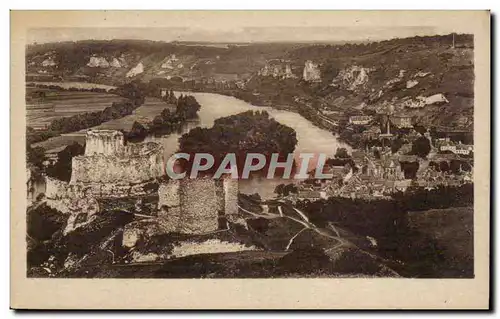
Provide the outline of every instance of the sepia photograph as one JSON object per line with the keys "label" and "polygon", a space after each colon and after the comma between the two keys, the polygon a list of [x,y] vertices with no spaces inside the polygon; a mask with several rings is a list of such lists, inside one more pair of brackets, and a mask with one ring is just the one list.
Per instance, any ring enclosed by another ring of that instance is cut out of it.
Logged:
{"label": "sepia photograph", "polygon": [[[105,285],[104,278],[132,284],[145,278],[168,286],[168,279],[296,279],[320,281],[342,280],[344,290],[352,282],[387,279],[446,284],[446,280],[461,279],[460,283],[485,284],[477,297],[488,304],[488,239],[478,244],[478,229],[489,235],[489,74],[477,71],[489,72],[489,12],[442,12],[442,25],[437,12],[414,12],[412,24],[395,26],[375,20],[376,14],[405,17],[412,12],[307,12],[304,17],[318,16],[318,21],[353,17],[367,23],[302,24],[287,22],[301,12],[253,12],[280,24],[258,25],[209,24],[210,16],[232,21],[252,12],[150,12],[139,19],[149,25],[137,26],[139,14],[129,26],[109,23],[127,12],[12,12],[24,35],[12,40],[20,50],[12,67],[19,71],[15,88],[21,98],[11,107],[13,124],[22,138],[15,141],[20,184],[16,195],[16,232],[22,241],[14,241],[18,275],[35,285],[37,279],[48,285],[65,279],[70,290],[72,279],[93,279],[85,282]],[[208,17],[193,24],[157,25],[155,19],[161,17]],[[472,24],[456,26],[457,17],[469,14]],[[41,18],[40,23],[23,26],[28,17]],[[53,25],[43,24],[52,13],[56,21]],[[104,22],[99,26],[89,26],[87,21]],[[71,16],[83,18],[68,24]]]}

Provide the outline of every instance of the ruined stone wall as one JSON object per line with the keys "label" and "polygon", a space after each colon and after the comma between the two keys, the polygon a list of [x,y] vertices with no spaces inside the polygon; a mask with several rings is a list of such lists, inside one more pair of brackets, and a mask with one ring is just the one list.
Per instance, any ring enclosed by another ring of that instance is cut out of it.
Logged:
{"label": "ruined stone wall", "polygon": [[158,193],[159,199],[158,206],[159,210],[158,215],[159,221],[164,232],[197,233],[205,233],[217,230],[219,229],[219,218],[224,217],[231,221],[237,218],[238,209],[237,205],[238,195],[238,181],[229,178],[222,180],[216,180],[209,178],[200,178],[198,179],[190,179],[170,181],[159,186]]}
{"label": "ruined stone wall", "polygon": [[215,181],[210,178],[200,178],[198,179],[185,179],[180,181],[180,199],[182,219],[182,223],[180,228],[180,232],[185,233],[204,233],[218,230],[218,211],[221,209],[220,202],[217,198]]}
{"label": "ruined stone wall", "polygon": [[58,199],[63,198],[68,196],[68,187],[69,187],[68,183],[63,181],[46,176],[45,177],[45,182],[46,186],[45,193],[45,197],[52,199]]}
{"label": "ruined stone wall", "polygon": [[146,196],[149,194],[145,189],[147,182],[135,183],[137,184],[129,183],[114,184],[92,183],[85,183],[72,184],[48,177],[46,177],[46,186],[45,197],[52,199],[75,198],[91,197],[100,198],[118,198],[136,196]]}
{"label": "ruined stone wall", "polygon": [[113,130],[88,130],[86,136],[86,142],[85,155],[88,156],[96,154],[113,155],[122,152],[124,147],[124,136],[122,132]]}
{"label": "ruined stone wall", "polygon": [[224,212],[228,221],[234,222],[238,217],[238,191],[239,193],[238,181],[229,177],[223,180],[224,204]]}
{"label": "ruined stone wall", "polygon": [[156,149],[141,155],[130,155],[108,156],[104,155],[82,156],[77,156],[72,159],[72,174],[70,184],[85,183],[138,183],[162,176],[164,175],[164,165],[162,148],[158,145]]}

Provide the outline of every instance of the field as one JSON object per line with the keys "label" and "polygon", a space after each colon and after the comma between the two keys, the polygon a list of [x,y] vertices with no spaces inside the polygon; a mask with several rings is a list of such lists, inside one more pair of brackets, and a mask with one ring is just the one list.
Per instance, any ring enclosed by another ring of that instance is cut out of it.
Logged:
{"label": "field", "polygon": [[98,126],[94,127],[94,129],[103,129],[122,130],[129,131],[132,127],[133,123],[136,121],[144,125],[150,122],[166,108],[170,108],[171,112],[175,111],[175,107],[172,105],[170,105],[157,98],[147,97],[144,104],[142,105],[133,112],[133,114],[117,119],[106,122]]}
{"label": "field", "polygon": [[36,85],[55,86],[59,87],[63,89],[69,89],[73,88],[78,89],[83,89],[87,90],[96,89],[103,89],[107,91],[111,90],[116,88],[116,87],[108,85],[94,83],[80,82],[74,82],[70,81],[62,82],[42,82],[36,81],[38,82],[31,82],[31,83]]}
{"label": "field", "polygon": [[100,111],[112,105],[113,102],[124,101],[122,97],[108,93],[90,92],[66,91],[58,91],[47,89],[27,87],[26,98],[26,109],[27,125],[35,129],[42,129],[49,125],[52,120],[63,117],[67,117],[82,113]]}
{"label": "field", "polygon": [[32,147],[41,147],[45,149],[45,151],[49,151],[65,146],[72,144],[76,142],[82,145],[85,143],[85,135],[80,133],[75,134],[69,134],[53,137],[41,142],[32,144]]}
{"label": "field", "polygon": [[[132,114],[119,119],[112,120],[92,128],[95,129],[108,129],[129,131],[132,127],[133,123],[137,121],[142,124],[145,124],[153,120],[154,117],[160,114],[163,109],[169,108],[174,112],[174,107],[165,103],[159,99],[148,97],[143,105],[136,109]],[[61,135],[33,145],[35,147],[42,147],[47,151],[77,142],[81,144],[85,143],[85,132],[88,130],[82,130],[80,131]],[[64,92],[67,93],[88,93],[86,92]],[[94,93],[100,95],[108,95],[110,94]],[[96,101],[96,105],[100,103],[100,101]],[[95,109],[91,111],[96,111]]]}

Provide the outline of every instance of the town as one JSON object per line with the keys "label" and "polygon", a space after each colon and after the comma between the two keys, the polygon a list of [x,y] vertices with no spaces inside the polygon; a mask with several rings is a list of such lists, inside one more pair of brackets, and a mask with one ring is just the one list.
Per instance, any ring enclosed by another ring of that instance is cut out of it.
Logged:
{"label": "town", "polygon": [[352,132],[358,132],[361,147],[353,149],[350,154],[345,148],[337,149],[334,158],[329,159],[325,168],[325,173],[332,174],[332,178],[328,180],[310,179],[298,184],[294,192],[290,192],[286,197],[296,200],[306,199],[313,200],[335,196],[370,199],[389,197],[396,192],[404,192],[410,187],[421,187],[428,190],[441,186],[458,186],[468,183],[473,183],[473,145],[468,143],[471,139],[470,132],[454,131],[443,132],[430,131],[414,123],[414,118],[406,116],[400,116],[392,114],[382,114],[377,116],[365,115],[358,115],[350,116],[345,129]]}

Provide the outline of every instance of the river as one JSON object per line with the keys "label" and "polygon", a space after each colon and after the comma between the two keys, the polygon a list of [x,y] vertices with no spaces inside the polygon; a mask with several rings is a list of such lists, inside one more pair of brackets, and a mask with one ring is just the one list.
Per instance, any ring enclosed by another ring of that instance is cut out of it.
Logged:
{"label": "river", "polygon": [[[156,136],[148,136],[145,141],[152,141],[161,143],[165,151],[165,160],[178,150],[178,140],[180,136],[195,127],[212,127],[216,119],[250,110],[265,110],[277,121],[282,124],[293,128],[296,132],[298,143],[295,150],[296,159],[300,153],[323,153],[330,157],[333,155],[338,147],[344,147],[350,151],[352,149],[346,144],[339,142],[335,136],[329,131],[319,128],[297,113],[283,110],[277,110],[270,107],[265,107],[255,106],[241,100],[228,96],[210,93],[205,93],[183,92],[183,94],[188,94],[194,96],[201,106],[197,119],[191,121],[185,124],[179,133],[160,137]],[[241,180],[239,185],[241,193],[258,193],[264,198],[272,198],[274,189],[280,183],[288,183],[293,181],[285,181],[281,179],[269,180],[261,178],[256,178],[248,180]],[[313,168],[315,164],[312,162],[309,168]]]}

